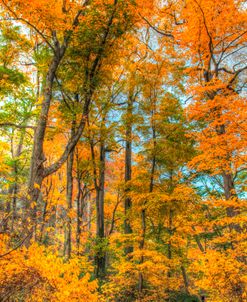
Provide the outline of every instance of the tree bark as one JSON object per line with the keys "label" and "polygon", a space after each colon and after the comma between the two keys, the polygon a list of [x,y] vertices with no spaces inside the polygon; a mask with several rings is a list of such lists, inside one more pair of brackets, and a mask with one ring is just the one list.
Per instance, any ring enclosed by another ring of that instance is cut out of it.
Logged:
{"label": "tree bark", "polygon": [[30,216],[32,220],[32,227],[35,231],[36,220],[37,202],[40,192],[41,185],[44,178],[44,166],[45,158],[43,149],[43,145],[48,118],[49,111],[52,97],[52,91],[56,72],[63,57],[65,50],[61,54],[59,46],[56,51],[50,64],[48,72],[46,78],[46,82],[44,90],[44,99],[42,103],[41,110],[34,136],[33,150],[32,154],[30,170],[28,190],[30,200],[27,200],[26,209],[29,209],[30,203],[34,203],[34,204],[30,212]]}
{"label": "tree bark", "polygon": [[[67,181],[66,188],[66,193],[67,209],[66,226],[65,245],[65,249],[64,247],[65,255],[65,259],[68,260],[71,258],[72,244],[72,223],[71,212],[73,209],[73,200],[72,202],[73,194],[73,173],[74,153],[74,149],[72,149],[72,150],[68,157],[67,162],[67,173],[66,177]],[[73,137],[75,132],[75,120],[73,120],[71,130],[71,137]]]}
{"label": "tree bark", "polygon": [[[128,99],[127,109],[126,126],[126,130],[125,161],[125,193],[126,195],[124,203],[125,216],[124,225],[124,232],[127,236],[128,235],[132,234],[132,230],[129,218],[130,211],[132,206],[132,202],[130,196],[128,196],[128,192],[130,191],[129,186],[129,182],[131,181],[132,163],[132,126],[133,104],[133,98],[130,96]],[[129,245],[125,247],[125,255],[127,255],[133,252],[133,245]]]}
{"label": "tree bark", "polygon": [[100,155],[99,180],[99,184],[96,191],[96,215],[97,235],[98,243],[100,246],[99,250],[95,258],[96,264],[96,276],[99,278],[104,278],[105,274],[105,270],[106,256],[104,249],[104,241],[105,237],[104,226],[104,197],[105,175],[105,145],[104,140],[101,139],[100,146]]}

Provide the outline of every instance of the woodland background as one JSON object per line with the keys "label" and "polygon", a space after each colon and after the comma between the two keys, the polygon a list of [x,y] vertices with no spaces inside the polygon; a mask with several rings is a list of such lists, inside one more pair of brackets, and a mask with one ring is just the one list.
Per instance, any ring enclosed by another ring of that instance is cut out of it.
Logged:
{"label": "woodland background", "polygon": [[0,301],[86,301],[130,302],[135,301],[178,301],[247,302],[247,240],[246,226],[247,136],[246,83],[247,66],[246,51],[247,23],[246,2],[241,0],[169,0],[165,1],[125,0],[0,0],[0,274]]}

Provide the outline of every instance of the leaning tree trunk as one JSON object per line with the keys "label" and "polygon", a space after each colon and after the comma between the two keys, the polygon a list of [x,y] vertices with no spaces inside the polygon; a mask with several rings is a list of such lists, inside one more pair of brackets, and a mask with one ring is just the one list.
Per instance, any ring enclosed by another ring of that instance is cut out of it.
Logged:
{"label": "leaning tree trunk", "polygon": [[[32,231],[35,232],[36,226],[36,221],[37,203],[43,179],[44,179],[44,166],[45,158],[43,150],[43,145],[45,137],[45,133],[47,124],[49,111],[52,97],[52,91],[55,78],[55,75],[61,60],[64,54],[59,52],[58,48],[51,62],[46,78],[46,82],[43,95],[44,99],[42,103],[41,110],[37,125],[34,136],[33,149],[31,161],[28,190],[29,197],[26,203],[26,210],[30,210],[29,214],[32,222],[31,227]],[[30,208],[30,203],[32,205]]]}

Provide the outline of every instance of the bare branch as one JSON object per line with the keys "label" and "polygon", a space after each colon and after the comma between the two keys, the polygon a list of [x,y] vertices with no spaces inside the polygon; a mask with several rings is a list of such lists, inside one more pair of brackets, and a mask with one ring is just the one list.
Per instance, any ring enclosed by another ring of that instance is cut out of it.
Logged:
{"label": "bare branch", "polygon": [[170,33],[165,32],[159,29],[155,26],[150,23],[146,18],[139,14],[142,19],[156,32],[162,35],[163,36],[169,37],[174,39],[174,36]]}

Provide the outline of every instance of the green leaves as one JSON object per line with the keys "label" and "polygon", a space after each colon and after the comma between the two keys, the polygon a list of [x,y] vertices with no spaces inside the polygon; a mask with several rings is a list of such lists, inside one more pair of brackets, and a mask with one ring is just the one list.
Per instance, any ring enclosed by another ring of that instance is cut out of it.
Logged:
{"label": "green leaves", "polygon": [[4,95],[9,94],[15,89],[17,88],[22,84],[24,84],[26,79],[25,78],[24,74],[18,71],[18,70],[6,68],[7,67],[0,66],[0,94]]}

